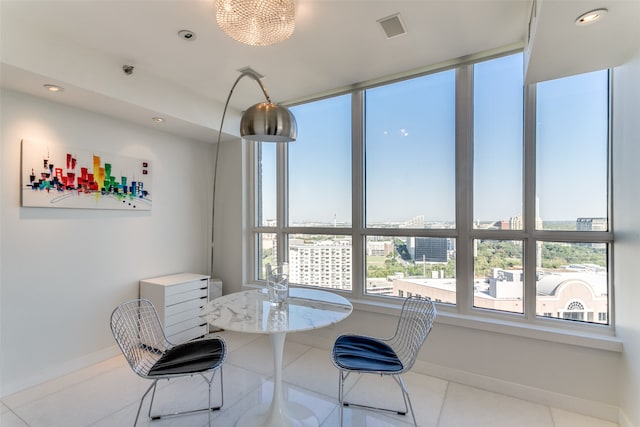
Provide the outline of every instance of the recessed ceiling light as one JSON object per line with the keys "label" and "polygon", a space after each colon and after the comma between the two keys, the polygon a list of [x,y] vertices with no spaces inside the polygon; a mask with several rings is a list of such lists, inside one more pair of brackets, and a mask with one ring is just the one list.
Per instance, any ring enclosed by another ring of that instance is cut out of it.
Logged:
{"label": "recessed ceiling light", "polygon": [[53,92],[60,92],[64,90],[65,89],[61,87],[56,85],[50,84],[45,84],[44,86],[48,91]]}
{"label": "recessed ceiling light", "polygon": [[599,8],[601,9],[596,9],[585,13],[579,16],[575,21],[576,25],[581,26],[588,25],[599,21],[607,14],[608,10],[605,8]]}
{"label": "recessed ceiling light", "polygon": [[153,117],[152,120],[157,123],[161,123],[165,121],[165,119],[161,117],[155,116],[157,117]]}
{"label": "recessed ceiling light", "polygon": [[196,36],[197,35],[193,32],[189,30],[180,30],[178,33],[179,37],[180,37],[185,40],[190,41],[195,40]]}

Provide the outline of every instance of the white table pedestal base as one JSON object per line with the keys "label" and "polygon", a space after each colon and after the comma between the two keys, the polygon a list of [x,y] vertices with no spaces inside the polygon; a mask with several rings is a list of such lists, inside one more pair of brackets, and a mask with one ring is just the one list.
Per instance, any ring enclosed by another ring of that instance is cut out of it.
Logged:
{"label": "white table pedestal base", "polygon": [[272,404],[263,404],[256,407],[244,414],[240,420],[236,423],[236,427],[254,427],[258,426],[273,427],[319,427],[319,421],[310,409],[296,403],[288,402],[283,406],[279,407],[280,411],[272,412]]}
{"label": "white table pedestal base", "polygon": [[283,354],[286,332],[278,332],[270,335],[271,342],[274,360],[274,387],[272,403],[259,405],[248,412],[236,423],[236,427],[318,427],[319,423],[312,411],[302,405],[284,400],[282,392],[282,370]]}

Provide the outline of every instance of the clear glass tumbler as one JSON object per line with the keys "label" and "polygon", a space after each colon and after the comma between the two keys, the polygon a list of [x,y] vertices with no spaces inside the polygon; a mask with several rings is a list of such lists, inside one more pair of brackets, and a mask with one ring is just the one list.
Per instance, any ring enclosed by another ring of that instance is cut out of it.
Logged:
{"label": "clear glass tumbler", "polygon": [[271,304],[279,306],[285,303],[289,292],[289,273],[288,264],[284,263],[285,264],[280,264],[272,268],[268,275],[267,285],[268,291],[268,296]]}

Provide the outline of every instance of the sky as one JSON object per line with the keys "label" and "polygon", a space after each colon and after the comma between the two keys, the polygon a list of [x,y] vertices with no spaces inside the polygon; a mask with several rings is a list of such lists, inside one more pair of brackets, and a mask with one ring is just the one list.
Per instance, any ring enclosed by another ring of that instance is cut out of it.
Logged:
{"label": "sky", "polygon": [[537,130],[537,155],[539,166],[544,172],[537,175],[537,191],[542,218],[559,219],[580,217],[607,217],[607,183],[608,87],[608,71],[602,71],[577,76],[561,81],[551,81],[538,85]]}
{"label": "sky", "polygon": [[523,73],[522,54],[508,56],[477,64],[474,69],[474,219],[482,221],[501,219],[507,219],[522,213],[523,177]]}
{"label": "sky", "polygon": [[[455,70],[450,70],[367,90],[365,96],[365,178],[367,223],[402,221],[423,214],[426,221],[454,221],[455,214]],[[608,78],[606,70],[538,84],[537,99],[537,193],[542,220],[574,220],[578,217],[604,217],[607,213],[606,177],[607,171],[607,148]],[[523,97],[523,54],[516,54],[476,64],[474,74],[474,219],[485,221],[506,219],[520,214],[522,209]],[[298,140],[288,145],[289,161],[290,223],[324,222],[351,223],[351,96],[344,95],[293,107],[298,124]],[[265,219],[275,218],[275,144],[263,143],[263,210]]]}

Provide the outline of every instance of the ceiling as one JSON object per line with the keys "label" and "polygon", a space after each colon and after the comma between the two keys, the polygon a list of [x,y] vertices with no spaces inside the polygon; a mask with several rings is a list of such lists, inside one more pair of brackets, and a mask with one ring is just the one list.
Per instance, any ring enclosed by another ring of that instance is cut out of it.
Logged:
{"label": "ceiling", "polygon": [[[296,0],[296,30],[291,38],[279,44],[265,47],[246,46],[229,38],[217,27],[213,0],[142,0],[124,1],[0,0],[1,87],[27,93],[199,140],[215,142],[225,101],[240,69],[249,66],[266,77],[263,81],[274,102],[289,102],[330,93],[487,52],[498,52],[527,47],[527,83],[619,65],[631,57],[640,46],[640,0],[497,0]],[[259,87],[250,79],[242,79],[233,95],[224,129],[227,138],[237,136],[240,111],[264,99]],[[387,40],[377,20],[399,12],[408,33]],[[601,6],[610,9],[603,22],[582,28],[573,24],[578,15]],[[65,91],[53,94],[43,90],[46,83],[62,85]],[[197,36],[189,42],[178,36],[178,31],[187,29]],[[123,73],[123,65],[135,66],[131,75]],[[165,117],[165,123],[153,123],[153,116]]]}

